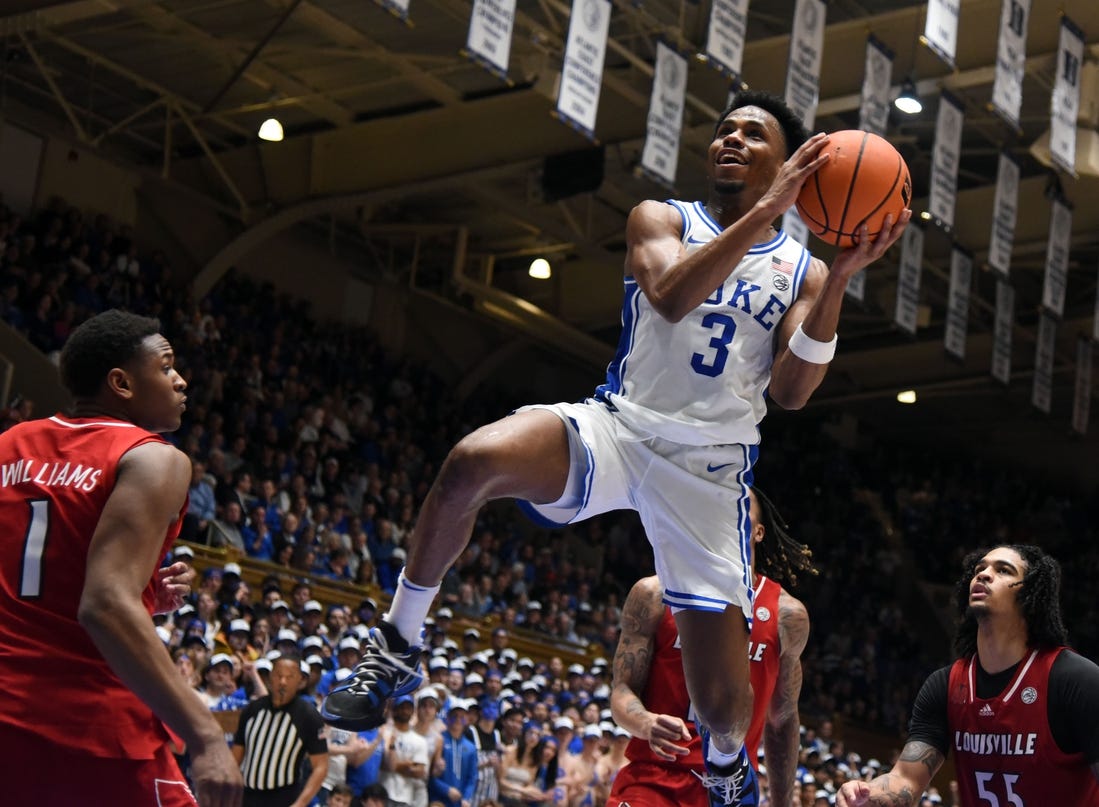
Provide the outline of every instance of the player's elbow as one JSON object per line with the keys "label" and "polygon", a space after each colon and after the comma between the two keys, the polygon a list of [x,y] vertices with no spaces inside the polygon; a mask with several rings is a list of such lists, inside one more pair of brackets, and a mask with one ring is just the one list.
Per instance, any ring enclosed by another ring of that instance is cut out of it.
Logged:
{"label": "player's elbow", "polygon": [[793,411],[802,409],[807,403],[811,395],[811,391],[803,391],[791,386],[774,384],[773,380],[768,390],[768,396],[773,402],[784,410]]}

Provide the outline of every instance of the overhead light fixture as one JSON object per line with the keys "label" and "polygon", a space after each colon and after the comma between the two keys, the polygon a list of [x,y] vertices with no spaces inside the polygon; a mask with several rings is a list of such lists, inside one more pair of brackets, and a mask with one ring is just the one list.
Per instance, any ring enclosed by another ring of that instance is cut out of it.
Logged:
{"label": "overhead light fixture", "polygon": [[278,142],[284,140],[284,132],[281,123],[275,118],[268,118],[261,125],[258,132],[258,137],[263,140],[273,142]]}
{"label": "overhead light fixture", "polygon": [[902,84],[900,93],[894,101],[894,106],[903,113],[909,115],[914,115],[920,113],[924,107],[919,97],[915,83],[911,77],[907,77]]}
{"label": "overhead light fixture", "polygon": [[550,264],[545,258],[537,258],[531,262],[528,272],[530,277],[542,280],[549,279],[552,273]]}
{"label": "overhead light fixture", "polygon": [[913,404],[917,402],[917,397],[916,390],[905,390],[898,392],[896,398],[899,403],[908,404]]}

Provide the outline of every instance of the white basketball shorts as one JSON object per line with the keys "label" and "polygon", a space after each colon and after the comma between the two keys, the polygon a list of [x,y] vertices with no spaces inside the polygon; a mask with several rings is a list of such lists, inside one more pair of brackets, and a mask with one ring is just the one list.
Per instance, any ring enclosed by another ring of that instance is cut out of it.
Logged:
{"label": "white basketball shorts", "polygon": [[569,432],[571,459],[569,481],[560,500],[544,504],[519,501],[526,514],[543,526],[561,526],[614,510],[632,509],[638,512],[654,552],[656,572],[665,589],[664,600],[671,608],[723,611],[732,603],[740,608],[751,625],[752,605],[749,506],[747,492],[758,447],[735,444],[718,446],[686,446],[636,432],[605,403],[590,398],[584,402],[526,406],[516,411],[544,409],[563,419]]}

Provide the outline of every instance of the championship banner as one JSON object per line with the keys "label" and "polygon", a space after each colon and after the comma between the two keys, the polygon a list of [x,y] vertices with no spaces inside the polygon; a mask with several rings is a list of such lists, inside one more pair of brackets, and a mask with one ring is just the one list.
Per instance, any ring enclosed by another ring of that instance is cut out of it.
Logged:
{"label": "championship banner", "polygon": [[956,358],[964,360],[966,351],[969,306],[972,277],[972,258],[956,245],[952,251],[949,289],[944,338],[945,350]]}
{"label": "championship banner", "polygon": [[1062,17],[1055,78],[1051,99],[1051,121],[1049,146],[1053,163],[1068,173],[1075,175],[1076,121],[1080,106],[1080,74],[1084,53],[1084,35],[1068,17]]}
{"label": "championship banner", "polygon": [[1063,316],[1071,238],[1072,209],[1068,203],[1055,198],[1051,205],[1051,215],[1042,298],[1042,306],[1048,311],[1059,317]]}
{"label": "championship banner", "polygon": [[709,63],[739,84],[746,38],[747,17],[749,0],[713,0],[705,50],[705,54]]}
{"label": "championship banner", "polygon": [[1004,279],[1008,276],[1010,267],[1017,213],[1020,169],[1018,164],[1012,156],[1005,151],[1000,154],[991,230],[988,261],[990,266]]}
{"label": "championship banner", "polygon": [[1033,406],[1048,415],[1051,410],[1052,386],[1052,375],[1054,358],[1056,334],[1056,321],[1050,316],[1044,312],[1039,315],[1039,320],[1034,372],[1031,401]]}
{"label": "championship banner", "polygon": [[1087,433],[1090,415],[1092,378],[1092,344],[1090,340],[1082,337],[1077,341],[1076,364],[1076,375],[1072,424],[1073,430],[1082,435]]}
{"label": "championship banner", "polygon": [[678,160],[680,137],[685,105],[688,66],[685,58],[663,42],[658,42],[645,139],[641,160],[641,169],[669,187],[674,184]]}
{"label": "championship banner", "polygon": [[574,0],[571,11],[556,111],[559,117],[593,141],[603,70],[611,10],[610,0]]}
{"label": "championship banner", "polygon": [[919,292],[921,277],[924,242],[924,232],[921,228],[911,223],[906,228],[901,239],[901,254],[897,285],[897,295],[894,320],[898,327],[911,335],[916,335]]}
{"label": "championship banner", "polygon": [[948,228],[953,228],[957,188],[957,177],[960,160],[960,151],[964,114],[961,102],[945,90],[941,94],[936,126],[935,140],[932,158],[929,206],[930,214]]}
{"label": "championship banner", "polygon": [[1022,87],[1025,68],[1025,47],[1031,0],[1003,0],[991,103],[994,110],[1015,129],[1019,130],[1019,115],[1022,97]]}
{"label": "championship banner", "polygon": [[791,37],[788,67],[785,90],[785,101],[792,110],[801,117],[806,128],[812,132],[819,95],[819,80],[825,28],[826,4],[821,0],[797,0]]}
{"label": "championship banner", "polygon": [[845,292],[846,295],[859,302],[864,302],[865,298],[866,278],[867,272],[864,270],[855,274],[849,280]]}
{"label": "championship banner", "polygon": [[409,18],[409,14],[410,0],[376,0],[377,4],[398,18],[407,23]]}
{"label": "championship banner", "polygon": [[931,50],[953,70],[955,66],[955,57],[958,31],[960,2],[956,0],[929,0],[926,15],[924,39]]}
{"label": "championship banner", "polygon": [[859,129],[883,136],[885,135],[891,106],[891,80],[894,56],[891,49],[872,35],[868,38],[859,112]]}
{"label": "championship banner", "polygon": [[466,47],[466,54],[505,81],[507,77],[516,5],[516,0],[474,0]]}
{"label": "championship banner", "polygon": [[807,226],[798,214],[795,206],[788,209],[783,215],[782,228],[788,235],[803,246],[808,247],[810,234]]}
{"label": "championship banner", "polygon": [[1013,286],[1002,280],[998,280],[996,286],[996,304],[993,337],[991,371],[993,377],[1005,385],[1009,385],[1011,370],[1011,358],[1014,318],[1015,296]]}

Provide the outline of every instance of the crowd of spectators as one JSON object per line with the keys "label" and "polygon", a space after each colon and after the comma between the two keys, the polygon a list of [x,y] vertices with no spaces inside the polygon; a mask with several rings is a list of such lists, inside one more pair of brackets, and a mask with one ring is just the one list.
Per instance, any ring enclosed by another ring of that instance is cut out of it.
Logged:
{"label": "crowd of spectators", "polygon": [[[529,400],[521,388],[485,390],[463,402],[452,399],[447,383],[413,360],[386,354],[368,329],[314,319],[306,302],[278,294],[271,285],[231,272],[202,300],[194,300],[174,279],[164,252],[141,253],[132,233],[100,215],[89,218],[59,202],[26,219],[0,208],[0,316],[48,355],[57,351],[72,328],[94,313],[116,305],[160,318],[189,386],[189,412],[173,440],[191,457],[194,472],[184,538],[237,549],[287,570],[304,581],[321,578],[372,585],[391,593],[406,550],[403,545],[439,463],[459,437]],[[1003,538],[1041,543],[1081,572],[1099,571],[1093,533],[1094,505],[1049,490],[1035,479],[959,459],[838,446],[811,414],[767,420],[756,480],[777,503],[796,537],[812,546],[819,576],[803,576],[794,591],[808,606],[813,628],[805,659],[802,714],[813,724],[836,719],[901,735],[917,688],[927,673],[948,658],[917,640],[898,597],[904,580],[953,581],[963,549]],[[630,513],[613,514],[553,533],[532,527],[508,503],[483,508],[470,545],[444,579],[439,602],[457,616],[589,646],[592,657],[613,655],[620,604],[632,581],[652,572],[651,554],[637,519]],[[200,632],[212,648],[220,629],[238,619],[249,620],[251,648],[266,654],[285,625],[265,592],[251,593],[239,583],[228,600],[221,585],[195,592],[195,616],[177,626],[176,644]],[[1069,574],[1065,585],[1070,632],[1086,655],[1097,651],[1094,602]],[[9,422],[32,416],[32,402],[19,400],[3,413]],[[298,612],[304,626],[318,617]],[[883,504],[874,509],[865,491]],[[891,535],[882,517],[898,527]]]}

